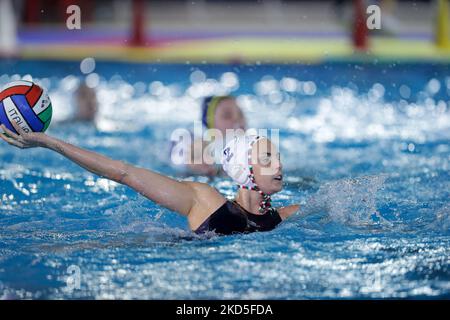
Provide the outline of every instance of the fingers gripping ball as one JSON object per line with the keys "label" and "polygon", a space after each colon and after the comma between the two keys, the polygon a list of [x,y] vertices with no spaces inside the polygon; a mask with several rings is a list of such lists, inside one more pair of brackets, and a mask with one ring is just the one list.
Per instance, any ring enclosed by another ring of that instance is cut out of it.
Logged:
{"label": "fingers gripping ball", "polygon": [[[0,123],[13,132],[17,133],[12,124],[13,120],[25,132],[42,132],[46,131],[51,122],[52,114],[52,105],[49,97],[44,89],[32,82],[22,80],[9,83],[0,93]],[[0,132],[4,131],[0,128]]]}

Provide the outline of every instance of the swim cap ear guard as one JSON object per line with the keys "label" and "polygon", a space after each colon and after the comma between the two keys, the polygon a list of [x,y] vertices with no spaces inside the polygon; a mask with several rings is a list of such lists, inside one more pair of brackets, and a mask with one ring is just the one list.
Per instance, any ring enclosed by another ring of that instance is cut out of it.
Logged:
{"label": "swim cap ear guard", "polygon": [[250,178],[250,162],[249,155],[251,158],[251,145],[257,140],[255,136],[236,135],[226,145],[223,151],[222,164],[224,170],[238,185],[250,188],[256,186]]}
{"label": "swim cap ear guard", "polygon": [[255,135],[237,135],[228,142],[223,150],[222,157],[222,165],[224,170],[240,188],[257,191],[261,194],[262,198],[260,205],[259,212],[264,213],[271,208],[271,200],[270,195],[263,193],[257,185],[254,177],[253,168],[251,164],[251,160],[252,146],[259,140],[263,138],[263,137]]}

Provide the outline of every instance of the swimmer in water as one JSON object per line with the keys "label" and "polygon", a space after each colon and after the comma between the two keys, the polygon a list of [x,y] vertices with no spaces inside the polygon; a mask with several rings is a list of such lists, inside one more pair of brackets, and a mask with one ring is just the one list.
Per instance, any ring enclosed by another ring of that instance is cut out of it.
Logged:
{"label": "swimmer in water", "polygon": [[[212,96],[204,98],[202,105],[202,112],[201,119],[204,130],[215,129],[219,130],[223,137],[226,137],[226,129],[241,129],[245,131],[247,126],[245,117],[241,109],[237,103],[236,98],[232,96]],[[203,150],[208,150],[207,154],[214,158],[220,157],[221,152],[220,144],[215,144],[214,140],[209,142],[203,140],[203,137],[192,137],[193,142],[186,145],[182,145],[181,148],[177,148],[173,145],[171,151],[171,159],[173,163],[176,157],[178,163],[185,163],[182,169],[185,173],[192,174],[197,174],[211,176],[217,175],[220,171],[220,166],[206,163],[199,158],[204,154]],[[183,159],[178,159],[180,153]],[[210,161],[216,163],[220,163],[220,161]],[[220,150],[217,150],[216,145],[219,146]]]}
{"label": "swimmer in water", "polygon": [[88,87],[83,81],[77,88],[74,92],[72,98],[73,110],[74,112],[72,116],[67,119],[57,122],[57,124],[78,123],[95,124],[96,117],[98,112],[98,102],[96,90]]}
{"label": "swimmer in water", "polygon": [[222,161],[223,169],[240,187],[234,200],[228,200],[214,188],[204,183],[185,181],[178,181],[152,171],[130,165],[123,162],[110,159],[100,154],[85,150],[50,136],[43,133],[26,133],[13,121],[13,126],[18,134],[11,131],[2,124],[4,133],[0,133],[0,138],[12,145],[22,149],[37,147],[47,148],[60,154],[89,171],[93,173],[129,187],[158,204],[187,217],[190,229],[199,234],[211,231],[223,235],[261,231],[268,231],[274,229],[279,223],[299,210],[299,205],[292,205],[275,209],[271,204],[271,196],[281,190],[283,182],[282,166],[277,148],[270,140],[262,136],[246,135],[235,135],[225,146],[222,153]]}
{"label": "swimmer in water", "polygon": [[89,87],[85,83],[81,83],[77,89],[74,93],[74,97],[76,108],[76,112],[72,121],[89,122],[94,122],[97,114],[98,108],[98,102],[96,92],[95,90]]}

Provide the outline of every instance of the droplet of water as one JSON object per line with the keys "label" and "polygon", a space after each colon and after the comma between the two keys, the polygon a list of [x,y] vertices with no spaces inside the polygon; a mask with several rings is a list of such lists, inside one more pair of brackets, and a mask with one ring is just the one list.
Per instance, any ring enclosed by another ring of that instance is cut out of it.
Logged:
{"label": "droplet of water", "polygon": [[239,86],[239,82],[238,78],[236,74],[232,72],[226,72],[221,76],[221,80],[220,80],[223,85],[224,86],[233,90],[237,89]]}
{"label": "droplet of water", "polygon": [[312,81],[307,81],[303,83],[303,92],[307,95],[314,95],[316,92],[316,84]]}
{"label": "droplet of water", "polygon": [[434,78],[430,80],[427,85],[427,89],[428,93],[432,94],[433,95],[440,91],[441,86],[440,81]]}
{"label": "droplet of water", "polygon": [[399,89],[399,92],[402,98],[407,99],[409,99],[411,95],[411,89],[406,85],[401,85]]}
{"label": "droplet of water", "polygon": [[96,63],[94,58],[90,57],[83,59],[80,64],[80,69],[83,74],[88,74],[94,71],[96,66]]}
{"label": "droplet of water", "polygon": [[289,92],[295,92],[297,89],[298,82],[296,79],[288,77],[284,77],[280,82],[281,88],[286,91]]}
{"label": "droplet of water", "polygon": [[191,83],[195,83],[204,82],[206,79],[206,74],[200,70],[195,70],[195,71],[191,73],[190,78]]}
{"label": "droplet of water", "polygon": [[86,78],[86,84],[89,88],[93,88],[97,87],[100,81],[99,75],[96,73],[90,73]]}

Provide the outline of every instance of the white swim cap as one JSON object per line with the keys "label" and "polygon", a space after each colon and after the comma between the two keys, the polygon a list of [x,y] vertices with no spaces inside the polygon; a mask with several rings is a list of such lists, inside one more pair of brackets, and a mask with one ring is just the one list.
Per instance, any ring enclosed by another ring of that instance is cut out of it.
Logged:
{"label": "white swim cap", "polygon": [[242,135],[235,135],[233,139],[230,139],[224,148],[222,154],[222,163],[223,169],[239,186],[251,189],[255,189],[256,185],[253,178],[253,173],[251,167],[251,155],[252,145],[257,141],[263,137],[255,135]]}
{"label": "white swim cap", "polygon": [[271,202],[271,196],[260,190],[255,181],[252,164],[251,161],[252,147],[256,142],[265,137],[254,135],[235,135],[226,145],[222,153],[222,162],[223,170],[238,184],[240,188],[254,190],[261,194],[261,200],[259,210],[260,213],[264,213],[272,209]]}

